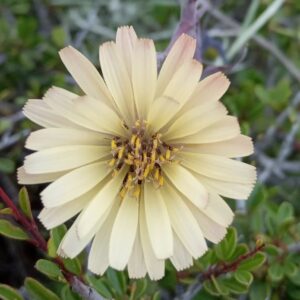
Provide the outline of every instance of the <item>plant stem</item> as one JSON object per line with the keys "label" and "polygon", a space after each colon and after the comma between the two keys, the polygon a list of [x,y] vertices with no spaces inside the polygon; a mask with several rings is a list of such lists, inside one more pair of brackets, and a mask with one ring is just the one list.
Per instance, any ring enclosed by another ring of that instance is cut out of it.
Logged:
{"label": "plant stem", "polygon": [[[0,186],[0,197],[7,206],[7,207],[11,208],[14,218],[32,238],[30,242],[47,255],[48,251],[47,242],[39,231],[35,220],[29,221],[25,215],[19,211],[17,207],[14,203]],[[79,277],[69,271],[65,268],[63,260],[59,257],[52,258],[59,267],[64,275],[66,279],[72,287],[72,289],[82,296],[83,299],[90,300],[103,300],[103,298],[93,289],[85,284],[83,279],[81,276]]]}

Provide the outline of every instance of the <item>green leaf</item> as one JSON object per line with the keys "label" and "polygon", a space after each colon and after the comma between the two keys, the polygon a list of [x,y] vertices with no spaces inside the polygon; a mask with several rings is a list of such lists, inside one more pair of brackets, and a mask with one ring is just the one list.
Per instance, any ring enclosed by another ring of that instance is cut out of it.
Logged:
{"label": "green leaf", "polygon": [[119,272],[109,268],[106,274],[111,286],[117,294],[122,295],[126,292],[126,280],[123,272]]}
{"label": "green leaf", "polygon": [[62,288],[61,293],[61,300],[80,300],[83,298],[79,296],[79,295],[72,291],[69,285],[66,285]]}
{"label": "green leaf", "polygon": [[276,216],[278,224],[283,225],[284,225],[293,221],[294,219],[294,210],[293,206],[289,203],[287,202],[283,202],[280,206],[277,213],[277,216]]}
{"label": "green leaf", "polygon": [[6,158],[0,157],[0,172],[7,173],[9,174],[14,172],[15,170],[15,163],[12,159],[8,158]]}
{"label": "green leaf", "polygon": [[131,299],[135,299],[137,300],[142,298],[142,295],[143,297],[145,293],[147,288],[147,280],[145,279],[139,279],[141,280],[136,280],[132,285],[133,289],[132,287]]}
{"label": "green leaf", "polygon": [[220,296],[220,294],[218,290],[217,290],[215,286],[212,282],[213,281],[207,280],[206,280],[203,285],[205,290],[211,295],[214,296]]}
{"label": "green leaf", "polygon": [[50,231],[50,237],[48,241],[48,253],[50,257],[56,257],[57,255],[57,250],[61,241],[66,233],[67,231],[67,229],[65,225],[61,225],[61,226],[56,227]]}
{"label": "green leaf", "polygon": [[251,286],[250,289],[249,294],[250,300],[254,300],[267,299],[267,296],[268,298],[270,288],[266,282],[262,282],[258,281],[255,280]]}
{"label": "green leaf", "polygon": [[291,277],[295,276],[297,274],[298,268],[296,264],[291,261],[287,261],[287,259],[284,263],[283,267],[285,275]]}
{"label": "green leaf", "polygon": [[235,229],[236,228],[230,227],[225,237],[219,244],[215,246],[215,252],[218,258],[222,260],[229,260],[234,253],[235,250],[237,245],[237,233]]}
{"label": "green leaf", "polygon": [[14,225],[9,221],[7,220],[0,219],[0,234],[1,234],[7,237],[20,240],[28,240],[29,238],[28,234],[22,229],[21,228]]}
{"label": "green leaf", "polygon": [[63,47],[66,36],[65,37],[65,32],[64,28],[56,26],[52,31],[51,36],[52,34],[52,39],[56,46],[61,47]]}
{"label": "green leaf", "polygon": [[35,267],[36,269],[45,275],[53,279],[57,280],[61,282],[65,282],[64,276],[63,275],[59,267],[55,263],[45,259],[41,259],[36,262]]}
{"label": "green leaf", "polygon": [[238,270],[251,271],[253,271],[260,267],[265,261],[266,258],[264,254],[265,253],[259,252],[254,255],[254,256],[247,259],[241,262],[239,266],[238,265]]}
{"label": "green leaf", "polygon": [[24,284],[26,289],[30,295],[32,300],[46,300],[44,299],[51,300],[60,300],[58,296],[39,282],[33,278],[29,277],[25,279],[25,283]]}
{"label": "green leaf", "polygon": [[211,278],[212,283],[215,287],[219,294],[223,296],[227,296],[229,293],[229,292],[228,288],[224,285],[222,280],[220,280],[216,279],[213,275]]}
{"label": "green leaf", "polygon": [[226,286],[229,290],[229,291],[235,294],[243,294],[247,293],[248,289],[248,286],[243,284],[238,281],[233,277],[231,278],[225,278],[222,280],[225,287]]}
{"label": "green leaf", "polygon": [[24,187],[22,187],[19,192],[19,204],[22,211],[25,215],[27,217],[32,220],[33,218],[31,208],[30,201],[27,189]]}
{"label": "green leaf", "polygon": [[91,287],[93,288],[100,294],[104,297],[108,299],[112,299],[113,297],[113,295],[109,289],[106,285],[102,280],[103,279],[98,279],[94,276],[89,274],[90,275],[86,275],[85,277]]}
{"label": "green leaf", "polygon": [[13,288],[8,285],[2,284],[0,284],[0,298],[3,300],[23,300],[23,298],[16,289]]}
{"label": "green leaf", "polygon": [[0,214],[5,215],[12,215],[13,213],[12,209],[7,207],[5,208],[4,208],[0,210]]}
{"label": "green leaf", "polygon": [[241,270],[237,270],[234,274],[234,278],[239,282],[244,285],[248,286],[252,283],[253,279],[253,275],[250,272]]}
{"label": "green leaf", "polygon": [[153,294],[152,299],[153,300],[160,300],[161,299],[160,296],[160,291],[157,291]]}
{"label": "green leaf", "polygon": [[292,283],[298,286],[300,286],[300,270],[298,269],[296,273],[297,274],[292,275],[294,276],[289,276],[290,279]]}
{"label": "green leaf", "polygon": [[82,269],[80,261],[78,258],[71,259],[67,258],[68,259],[63,259],[64,265],[68,271],[72,272],[73,274],[80,275],[82,271]]}
{"label": "green leaf", "polygon": [[273,256],[278,256],[281,252],[282,250],[276,246],[271,244],[268,245],[267,244],[264,250],[268,255]]}
{"label": "green leaf", "polygon": [[271,279],[272,281],[277,282],[283,279],[284,275],[284,269],[282,265],[278,263],[275,263],[271,265],[268,270],[268,275]]}
{"label": "green leaf", "polygon": [[239,257],[247,253],[249,250],[248,246],[245,244],[238,244],[233,254],[230,259],[230,261],[234,261],[235,260]]}

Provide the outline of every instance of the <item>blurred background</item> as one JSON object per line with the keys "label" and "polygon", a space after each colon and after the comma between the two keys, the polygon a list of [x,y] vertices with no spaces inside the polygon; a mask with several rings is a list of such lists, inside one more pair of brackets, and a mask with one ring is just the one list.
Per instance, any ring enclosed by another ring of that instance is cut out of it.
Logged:
{"label": "blurred background", "polygon": [[[300,213],[300,114],[299,110],[300,96],[300,0],[279,1],[275,0],[209,1],[199,1],[199,23],[200,57],[205,66],[211,71],[222,68],[231,80],[231,86],[223,100],[230,112],[238,117],[244,133],[253,137],[255,144],[255,154],[246,160],[258,167],[258,183],[248,202],[227,200],[237,214],[234,225],[237,229],[239,241],[252,245],[258,237],[274,246],[275,250],[269,250],[267,267],[256,273],[254,282],[243,299],[300,299],[299,243],[300,239],[299,217]],[[173,0],[109,0],[0,0],[0,184],[15,201],[20,188],[16,181],[16,169],[21,165],[26,152],[24,142],[29,133],[37,127],[22,116],[22,108],[28,98],[38,99],[53,85],[80,92],[59,59],[58,50],[67,45],[72,45],[81,51],[98,66],[98,48],[100,43],[114,38],[116,29],[120,25],[133,25],[138,34],[154,40],[158,51],[163,51],[168,44],[180,18],[180,2]],[[0,282],[20,288],[26,276],[42,277],[33,267],[39,255],[34,248],[27,244],[0,237]],[[176,276],[175,271],[169,268],[165,279],[156,284],[155,289],[160,289],[170,300],[183,285],[188,283],[189,275]],[[34,212],[36,216],[41,208],[38,194],[43,186],[28,187]],[[272,6],[276,7],[263,20],[258,18]],[[215,299],[204,290],[203,299]],[[248,36],[247,41],[241,41],[240,36]],[[270,271],[272,264],[277,265]],[[238,299],[237,295],[229,299]]]}

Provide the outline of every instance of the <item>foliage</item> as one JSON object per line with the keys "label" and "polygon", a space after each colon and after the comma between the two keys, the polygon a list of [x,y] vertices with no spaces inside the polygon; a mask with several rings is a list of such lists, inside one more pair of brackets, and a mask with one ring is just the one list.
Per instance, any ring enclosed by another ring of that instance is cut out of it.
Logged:
{"label": "foliage", "polygon": [[58,50],[70,43],[97,62],[98,46],[103,41],[113,38],[116,27],[123,24],[133,24],[140,34],[154,39],[158,50],[163,51],[168,44],[180,16],[180,8],[175,0],[128,1],[26,0],[2,0],[0,7],[0,184],[14,200],[18,199],[18,209],[12,200],[0,205],[0,243],[0,298],[5,300],[20,299],[50,299],[77,300],[82,298],[74,288],[76,278],[103,298],[126,299],[242,299],[258,300],[265,299],[280,299],[295,300],[300,299],[300,222],[299,186],[300,180],[299,145],[299,109],[300,97],[298,92],[300,79],[299,34],[299,23],[297,17],[300,12],[299,1],[287,1],[239,51],[230,61],[226,55],[238,36],[272,4],[274,0],[230,1],[210,1],[214,7],[208,7],[200,22],[202,31],[201,41],[203,63],[214,69],[216,64],[223,65],[232,83],[223,101],[230,112],[238,117],[244,133],[252,136],[255,142],[255,155],[249,159],[258,167],[258,184],[247,202],[227,200],[236,215],[233,226],[229,229],[226,238],[217,245],[210,245],[210,250],[189,269],[176,273],[171,264],[167,264],[165,277],[157,283],[148,279],[130,280],[125,272],[119,272],[109,269],[104,276],[91,275],[86,269],[86,252],[81,253],[76,259],[63,259],[56,256],[57,248],[66,231],[66,226],[60,226],[48,232],[40,232],[41,225],[36,223],[36,216],[41,207],[38,195],[40,187],[21,188],[17,186],[15,172],[27,151],[23,148],[25,137],[36,127],[19,113],[27,98],[39,98],[52,84],[78,92],[59,59]]}

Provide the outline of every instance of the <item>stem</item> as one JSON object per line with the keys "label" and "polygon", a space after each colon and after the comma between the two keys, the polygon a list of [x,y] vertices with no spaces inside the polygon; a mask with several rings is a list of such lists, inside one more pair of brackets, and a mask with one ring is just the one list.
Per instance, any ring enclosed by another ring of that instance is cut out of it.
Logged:
{"label": "stem", "polygon": [[203,286],[202,283],[206,280],[208,280],[212,278],[212,277],[216,278],[220,276],[229,272],[235,271],[241,263],[243,261],[253,256],[258,252],[264,248],[265,246],[266,245],[262,244],[258,246],[257,246],[252,250],[245,254],[240,256],[236,260],[229,264],[223,263],[220,265],[216,265],[215,267],[208,270],[199,274],[196,278],[196,282],[189,286],[187,290],[182,295],[175,299],[180,300],[189,300],[194,298],[197,293],[201,290]]}
{"label": "stem", "polygon": [[[14,203],[0,186],[0,197],[7,206],[7,207],[11,208],[14,218],[32,238],[30,242],[47,255],[48,251],[47,241],[44,238],[39,231],[35,220],[29,221],[25,215],[21,213],[17,207]],[[72,287],[72,289],[82,296],[83,299],[90,300],[103,300],[103,298],[93,289],[85,284],[83,278],[75,275],[69,271],[65,268],[63,260],[59,257],[52,258],[59,267],[64,275],[66,279]]]}

